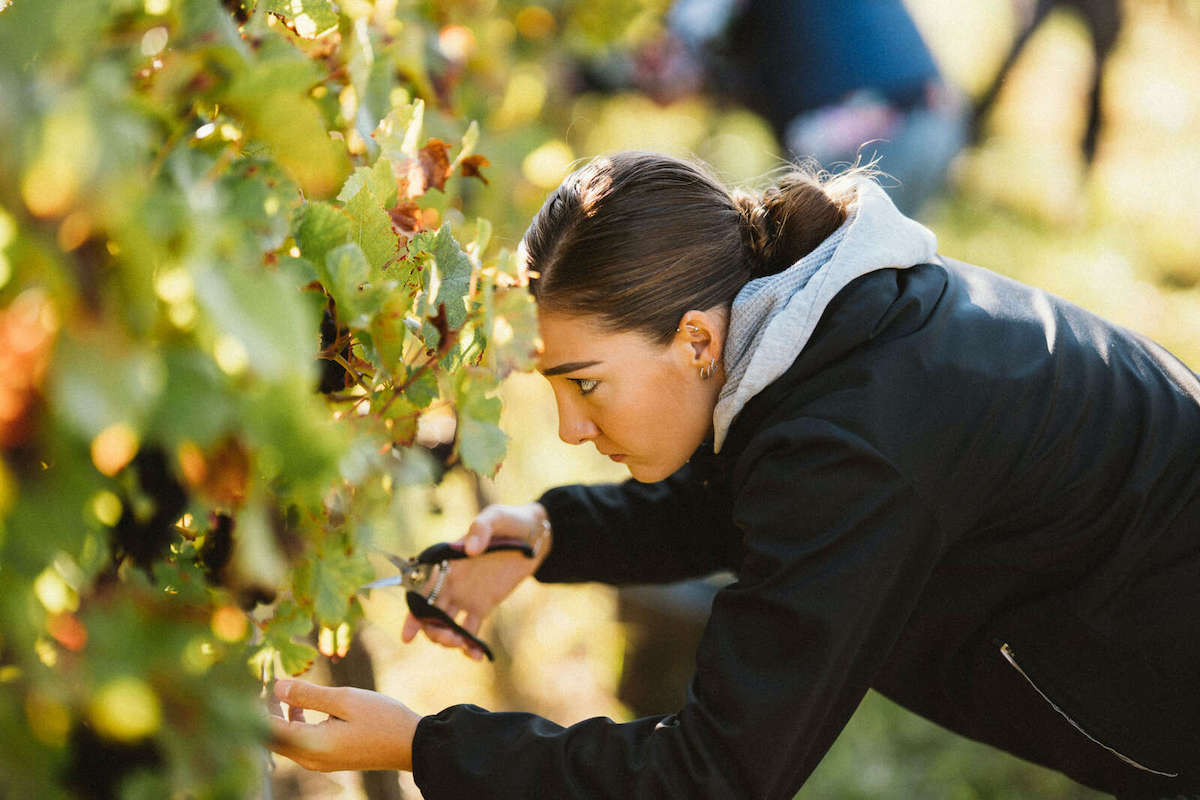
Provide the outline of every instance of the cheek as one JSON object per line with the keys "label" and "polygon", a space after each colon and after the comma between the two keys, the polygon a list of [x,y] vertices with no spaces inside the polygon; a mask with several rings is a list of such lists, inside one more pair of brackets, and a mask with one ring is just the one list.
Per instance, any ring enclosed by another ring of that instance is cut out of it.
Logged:
{"label": "cheek", "polygon": [[703,409],[698,406],[695,398],[687,391],[689,387],[668,376],[647,381],[640,386],[638,391],[625,398],[619,411],[615,408],[607,416],[613,437],[622,435],[629,437],[628,444],[634,445],[640,443],[651,446],[657,451],[686,448],[694,429],[698,426],[697,417],[703,414]]}

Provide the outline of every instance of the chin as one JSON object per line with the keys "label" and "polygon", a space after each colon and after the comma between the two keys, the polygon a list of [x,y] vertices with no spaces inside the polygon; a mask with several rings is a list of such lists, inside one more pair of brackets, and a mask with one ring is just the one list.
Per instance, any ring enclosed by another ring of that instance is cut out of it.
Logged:
{"label": "chin", "polygon": [[637,481],[643,483],[654,483],[665,479],[675,472],[682,464],[672,469],[661,465],[638,465],[626,464],[632,478]]}

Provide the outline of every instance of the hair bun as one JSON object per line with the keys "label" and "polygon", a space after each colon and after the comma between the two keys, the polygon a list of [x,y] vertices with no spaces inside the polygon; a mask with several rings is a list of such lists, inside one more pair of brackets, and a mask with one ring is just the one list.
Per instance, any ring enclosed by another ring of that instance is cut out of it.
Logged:
{"label": "hair bun", "polygon": [[740,216],[739,223],[743,241],[750,257],[749,262],[752,279],[766,273],[771,238],[768,209],[761,196],[756,196],[740,190],[733,193],[733,199]]}

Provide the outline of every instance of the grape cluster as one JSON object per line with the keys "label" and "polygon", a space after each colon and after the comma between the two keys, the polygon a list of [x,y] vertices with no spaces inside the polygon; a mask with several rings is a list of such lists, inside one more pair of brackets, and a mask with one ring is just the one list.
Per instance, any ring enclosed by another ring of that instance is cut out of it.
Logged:
{"label": "grape cluster", "polygon": [[[331,300],[324,312],[320,328],[321,339],[320,344],[322,353],[335,344],[341,337],[347,342],[340,352],[341,357],[348,362],[351,356],[351,344],[348,328],[338,328],[332,299]],[[343,367],[334,360],[322,358],[319,359],[321,374],[318,390],[324,394],[336,393],[347,388],[352,379]]]}
{"label": "grape cluster", "polygon": [[164,554],[175,537],[175,524],[187,507],[187,493],[170,468],[166,454],[160,447],[150,446],[142,449],[125,470],[134,470],[140,495],[149,500],[149,507],[124,497],[122,513],[111,530],[114,564],[128,557],[139,567],[149,573],[152,562]]}
{"label": "grape cluster", "polygon": [[101,736],[88,724],[81,722],[75,725],[70,735],[70,760],[65,769],[64,780],[77,797],[95,800],[117,800],[121,784],[126,777],[137,770],[155,770],[162,767],[163,756],[157,744],[149,739],[134,743],[117,742]]}

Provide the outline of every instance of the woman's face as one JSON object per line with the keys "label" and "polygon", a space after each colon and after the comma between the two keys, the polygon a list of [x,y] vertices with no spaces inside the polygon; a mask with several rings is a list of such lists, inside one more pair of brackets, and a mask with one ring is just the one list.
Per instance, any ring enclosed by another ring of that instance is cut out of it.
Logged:
{"label": "woman's face", "polygon": [[[666,346],[655,343],[639,332],[608,332],[591,317],[554,313],[539,313],[539,325],[543,346],[538,368],[553,387],[557,405],[560,439],[570,444],[593,443],[599,452],[627,466],[633,478],[644,483],[661,480],[680,468],[711,432],[713,411],[723,378],[720,351],[724,336],[724,314],[719,311],[688,311],[675,336]],[[716,370],[710,379],[702,379],[698,371],[715,360]]]}

